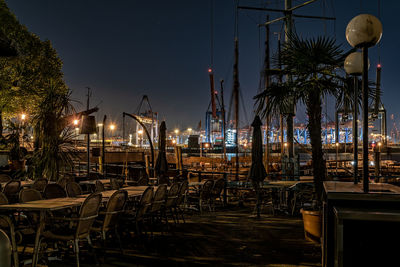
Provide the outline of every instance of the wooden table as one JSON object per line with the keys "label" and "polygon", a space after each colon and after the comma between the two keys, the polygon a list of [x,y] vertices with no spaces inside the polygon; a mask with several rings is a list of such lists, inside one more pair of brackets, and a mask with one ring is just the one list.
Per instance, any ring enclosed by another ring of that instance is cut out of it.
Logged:
{"label": "wooden table", "polygon": [[32,262],[32,266],[37,266],[38,255],[39,251],[39,240],[45,224],[45,219],[47,211],[48,212],[74,207],[80,206],[84,200],[83,198],[78,198],[74,200],[67,198],[56,199],[58,200],[53,199],[33,201],[24,203],[8,204],[4,205],[0,205],[0,210],[16,211],[37,212],[39,213],[39,222],[36,233],[35,240],[34,250]]}
{"label": "wooden table", "polygon": [[109,184],[111,183],[111,179],[101,179],[97,180],[91,180],[79,181],[79,184],[82,185],[95,185],[96,181],[100,181],[103,184]]}

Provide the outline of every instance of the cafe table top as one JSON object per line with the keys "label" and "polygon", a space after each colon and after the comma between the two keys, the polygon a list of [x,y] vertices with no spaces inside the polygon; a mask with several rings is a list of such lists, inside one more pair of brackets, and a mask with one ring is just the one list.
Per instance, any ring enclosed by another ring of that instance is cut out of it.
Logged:
{"label": "cafe table top", "polygon": [[99,181],[103,184],[109,184],[111,183],[111,179],[99,179],[97,180],[91,180],[79,181],[79,184],[84,185],[82,184],[89,185],[93,185],[97,182],[95,181]]}
{"label": "cafe table top", "polygon": [[60,198],[58,199],[51,199],[32,201],[24,203],[20,203],[0,205],[0,210],[18,210],[41,211],[51,211],[80,206],[85,199],[83,198]]}

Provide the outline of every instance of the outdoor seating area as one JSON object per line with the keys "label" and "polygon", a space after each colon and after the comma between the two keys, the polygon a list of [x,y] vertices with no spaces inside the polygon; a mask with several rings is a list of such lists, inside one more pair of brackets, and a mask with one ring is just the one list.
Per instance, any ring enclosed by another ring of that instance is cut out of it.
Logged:
{"label": "outdoor seating area", "polygon": [[[17,181],[10,179],[5,184],[0,195],[0,227],[9,236],[14,266],[31,265],[50,265],[58,261],[75,262],[76,266],[80,266],[80,258],[92,257],[98,263],[106,263],[109,252],[113,258],[117,252],[126,255],[125,250],[130,250],[132,243],[153,242],[161,236],[169,236],[176,241],[174,245],[179,246],[179,237],[176,233],[190,220],[219,213],[222,217],[226,209],[234,212],[246,202],[247,217],[254,216],[251,187],[236,187],[222,179],[206,179],[199,182],[173,182],[169,185],[165,184],[149,185],[139,179],[136,186],[119,178],[114,184],[113,179],[106,179],[74,181],[68,180],[63,187],[62,178],[56,183],[41,179],[34,181]],[[291,220],[298,220],[297,218],[288,216],[290,210],[283,211],[282,195],[270,194],[268,199],[275,203],[271,212],[264,210],[269,217],[277,212]],[[276,185],[264,185],[265,189],[288,188],[280,186]],[[247,195],[240,196],[242,191],[248,191]],[[264,201],[262,205],[266,207],[268,201]]]}

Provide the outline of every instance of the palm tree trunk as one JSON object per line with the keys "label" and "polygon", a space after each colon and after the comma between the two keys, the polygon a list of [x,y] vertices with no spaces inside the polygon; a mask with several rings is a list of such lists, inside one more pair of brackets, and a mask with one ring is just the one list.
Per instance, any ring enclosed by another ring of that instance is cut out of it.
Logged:
{"label": "palm tree trunk", "polygon": [[322,111],[321,100],[321,96],[317,90],[312,90],[309,94],[307,98],[307,103],[308,127],[312,149],[312,161],[314,180],[317,196],[317,200],[320,201],[322,194],[322,184],[326,177],[325,166],[325,161],[323,158],[322,142],[321,137],[322,133],[321,128],[321,115]]}

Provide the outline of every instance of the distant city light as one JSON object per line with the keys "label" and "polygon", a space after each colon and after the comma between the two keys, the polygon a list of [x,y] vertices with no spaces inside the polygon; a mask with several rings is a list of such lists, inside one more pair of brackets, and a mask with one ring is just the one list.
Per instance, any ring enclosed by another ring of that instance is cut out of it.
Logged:
{"label": "distant city light", "polygon": [[78,119],[74,119],[73,123],[74,125],[78,125],[79,124],[79,120]]}
{"label": "distant city light", "polygon": [[209,67],[208,72],[211,73],[212,71],[211,67],[210,69]]}
{"label": "distant city light", "polygon": [[102,123],[98,123],[97,125],[98,127],[102,127],[104,125]]}
{"label": "distant city light", "polygon": [[177,134],[179,133],[179,129],[175,129],[174,131],[176,135]]}
{"label": "distant city light", "polygon": [[175,144],[176,142],[175,138],[174,140],[173,138],[172,143]]}
{"label": "distant city light", "polygon": [[109,126],[110,130],[113,130],[117,127],[113,124],[112,124]]}
{"label": "distant city light", "polygon": [[23,113],[21,115],[21,120],[25,120],[27,115]]}
{"label": "distant city light", "polygon": [[383,145],[382,144],[381,142],[378,142],[378,145],[379,147]]}
{"label": "distant city light", "polygon": [[377,68],[381,68],[381,64],[379,64],[381,63],[377,64]]}
{"label": "distant city light", "polygon": [[286,143],[284,143],[284,146],[287,147],[289,145]]}
{"label": "distant city light", "polygon": [[138,134],[141,134],[139,135],[143,134],[143,130],[138,130]]}

